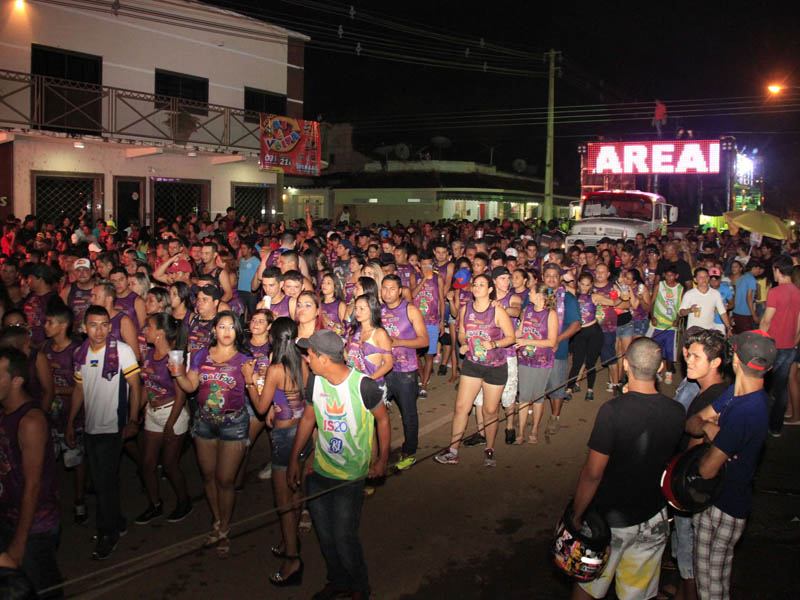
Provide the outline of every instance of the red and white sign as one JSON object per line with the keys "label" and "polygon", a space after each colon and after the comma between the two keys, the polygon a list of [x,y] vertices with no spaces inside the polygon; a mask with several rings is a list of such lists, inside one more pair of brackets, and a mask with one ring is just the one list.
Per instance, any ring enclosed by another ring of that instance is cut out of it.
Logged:
{"label": "red and white sign", "polygon": [[600,143],[588,143],[588,171],[593,174],[716,174],[720,172],[720,140],[684,140],[660,141]]}

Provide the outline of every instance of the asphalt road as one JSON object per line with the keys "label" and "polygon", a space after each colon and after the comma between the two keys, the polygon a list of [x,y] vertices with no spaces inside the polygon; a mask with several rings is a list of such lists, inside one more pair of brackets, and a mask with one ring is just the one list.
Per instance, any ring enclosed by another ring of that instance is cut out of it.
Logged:
{"label": "asphalt road", "polygon": [[[582,391],[564,408],[561,429],[551,440],[541,434],[537,445],[506,446],[500,433],[496,447],[497,468],[484,468],[482,447],[463,448],[459,466],[437,465],[430,457],[448,442],[455,388],[434,374],[428,400],[419,400],[420,430],[419,462],[410,470],[393,475],[364,505],[361,532],[375,598],[431,599],[557,598],[569,595],[570,582],[552,567],[548,549],[552,533],[567,500],[573,491],[586,454],[586,442],[598,407],[610,396],[605,393],[605,373],[598,375],[597,401],[586,402]],[[237,494],[231,555],[220,561],[212,550],[199,549],[212,520],[202,497],[202,487],[193,450],[185,452],[182,461],[196,510],[180,524],[170,524],[161,518],[146,526],[129,525],[129,532],[110,559],[101,563],[90,560],[93,529],[71,523],[71,480],[67,477],[63,486],[64,524],[59,558],[68,597],[130,599],[266,598],[278,600],[310,597],[325,584],[324,564],[313,532],[301,536],[305,575],[301,587],[276,590],[266,579],[280,564],[269,552],[269,546],[280,539],[270,482],[259,482],[254,476],[269,454],[266,435],[255,444],[245,490]],[[770,439],[757,477],[755,509],[735,558],[733,598],[800,598],[800,480],[796,466],[800,458],[800,428],[793,428],[778,439]],[[123,511],[130,521],[147,505],[130,460],[125,457],[121,469]],[[397,409],[391,412],[393,447],[398,447],[403,435]],[[166,512],[172,509],[175,499],[166,480],[161,480]],[[90,517],[94,515],[94,498],[89,496]]]}

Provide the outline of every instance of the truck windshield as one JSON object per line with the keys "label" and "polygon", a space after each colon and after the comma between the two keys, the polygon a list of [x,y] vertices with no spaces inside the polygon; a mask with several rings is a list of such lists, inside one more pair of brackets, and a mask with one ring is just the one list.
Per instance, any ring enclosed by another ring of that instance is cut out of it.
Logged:
{"label": "truck windshield", "polygon": [[590,196],[584,202],[582,218],[597,217],[612,217],[644,220],[648,221],[652,220],[653,203],[649,197],[623,194],[599,194]]}

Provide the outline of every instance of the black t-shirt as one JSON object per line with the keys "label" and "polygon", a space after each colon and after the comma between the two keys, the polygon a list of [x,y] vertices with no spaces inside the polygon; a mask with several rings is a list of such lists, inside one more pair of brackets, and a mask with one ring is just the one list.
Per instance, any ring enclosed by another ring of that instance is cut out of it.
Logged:
{"label": "black t-shirt", "polygon": [[[706,407],[711,404],[724,392],[730,387],[730,383],[722,382],[721,383],[712,385],[706,390],[699,393],[692,401],[687,410],[686,417],[687,420],[694,415],[700,412]],[[682,451],[688,448],[689,441],[693,438],[684,432],[680,444],[679,450]]]}
{"label": "black t-shirt", "polygon": [[610,457],[592,504],[606,519],[611,527],[627,527],[646,521],[664,507],[665,501],[660,488],[660,479],[664,469],[674,453],[684,429],[685,415],[683,406],[662,394],[645,394],[629,392],[605,403],[599,410],[588,444],[590,449]]}
{"label": "black t-shirt", "polygon": [[677,267],[678,273],[678,281],[685,286],[685,281],[691,281],[693,278],[689,263],[682,259],[672,262],[668,261],[665,259],[660,259],[657,268],[657,273],[662,280],[664,271],[670,265]]}
{"label": "black t-shirt", "polygon": [[[381,390],[376,382],[369,377],[365,376],[361,381],[360,386],[360,394],[362,402],[367,409],[371,411],[381,402],[383,395]],[[306,404],[313,405],[313,392],[316,374],[310,373],[305,390]]]}

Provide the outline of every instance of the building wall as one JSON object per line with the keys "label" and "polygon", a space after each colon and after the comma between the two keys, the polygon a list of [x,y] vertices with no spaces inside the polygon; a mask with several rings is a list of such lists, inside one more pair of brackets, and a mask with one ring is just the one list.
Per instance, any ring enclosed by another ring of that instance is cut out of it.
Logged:
{"label": "building wall", "polygon": [[[149,178],[159,177],[204,180],[210,181],[210,214],[223,213],[231,203],[231,183],[258,183],[275,185],[277,181],[276,173],[259,170],[257,158],[249,158],[245,161],[218,165],[212,164],[213,155],[199,155],[193,159],[182,153],[171,153],[165,149],[163,153],[139,158],[126,158],[125,151],[138,146],[102,142],[84,141],[85,149],[74,149],[72,140],[41,136],[31,137],[19,135],[14,138],[14,195],[13,199],[14,213],[23,216],[32,212],[33,207],[31,170],[58,173],[91,173],[104,175],[104,214],[107,219],[114,218],[114,176],[129,176]],[[149,186],[145,188],[147,207],[151,206]]]}
{"label": "building wall", "polygon": [[[394,223],[397,219],[404,223],[414,219],[420,219],[426,221],[434,221],[441,218],[441,208],[436,201],[436,189],[334,189],[333,213],[331,217],[336,218],[345,205],[350,209],[351,221],[358,220],[364,223],[382,223],[388,221]],[[409,203],[408,198],[419,199],[420,203]],[[369,203],[370,198],[377,199],[377,203]]]}
{"label": "building wall", "polygon": [[[289,60],[289,39],[287,30],[189,2],[159,2],[151,0],[136,0],[125,4],[244,28],[272,36],[274,41],[257,40],[168,24],[76,8],[27,2],[19,9],[12,0],[0,3],[0,68],[30,73],[32,43],[103,56],[103,85],[150,93],[154,92],[155,68],[209,78],[209,103],[244,108],[244,86],[287,95],[287,72],[292,66]],[[293,95],[288,103],[302,106],[302,80],[294,76],[292,80]],[[298,58],[298,46],[302,55],[302,40],[293,50],[297,70],[302,71],[303,63]]]}

